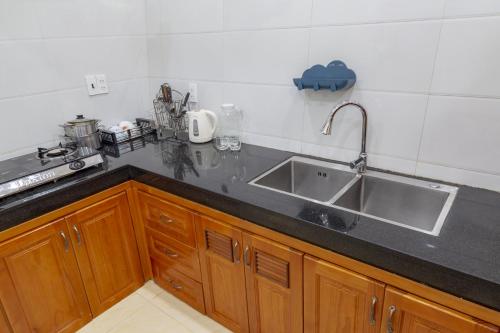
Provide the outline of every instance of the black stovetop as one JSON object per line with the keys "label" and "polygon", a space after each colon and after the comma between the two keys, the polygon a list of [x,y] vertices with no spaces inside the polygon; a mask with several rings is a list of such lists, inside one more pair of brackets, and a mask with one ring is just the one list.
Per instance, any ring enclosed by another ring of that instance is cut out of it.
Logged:
{"label": "black stovetop", "polygon": [[[23,177],[39,173],[39,172],[57,167],[85,157],[91,156],[99,153],[98,151],[90,148],[82,147],[77,147],[70,145],[63,146],[62,145],[51,148],[39,148],[39,152],[30,153],[6,160],[0,161],[0,184],[6,183]],[[54,156],[51,156],[51,151]]]}

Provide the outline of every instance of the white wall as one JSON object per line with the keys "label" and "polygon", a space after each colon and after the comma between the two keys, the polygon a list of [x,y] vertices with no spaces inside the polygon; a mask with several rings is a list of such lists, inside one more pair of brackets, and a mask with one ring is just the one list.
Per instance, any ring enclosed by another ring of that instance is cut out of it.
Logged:
{"label": "white wall", "polygon": [[[80,113],[111,123],[138,115],[146,115],[151,103],[148,94],[145,0],[73,0],[69,1],[53,0],[0,0],[0,144],[0,159],[33,151],[34,147],[52,144],[59,141],[61,130],[58,125]],[[88,97],[85,86],[84,75],[105,73],[109,82],[110,94]]]}
{"label": "white wall", "polygon": [[[244,108],[246,140],[252,143],[347,161],[357,156],[360,143],[360,116],[354,112],[344,112],[336,121],[331,138],[319,134],[320,127],[332,107],[343,100],[354,99],[365,105],[369,113],[368,148],[369,164],[376,167],[492,189],[500,191],[500,2],[492,0],[270,0],[146,0],[150,87],[151,96],[164,80],[185,90],[189,82],[199,82],[200,106],[217,109],[222,102],[233,102]],[[340,93],[299,91],[292,86],[292,77],[299,77],[306,68],[317,63],[325,64],[334,59],[344,60],[358,74],[358,81],[354,89]]]}

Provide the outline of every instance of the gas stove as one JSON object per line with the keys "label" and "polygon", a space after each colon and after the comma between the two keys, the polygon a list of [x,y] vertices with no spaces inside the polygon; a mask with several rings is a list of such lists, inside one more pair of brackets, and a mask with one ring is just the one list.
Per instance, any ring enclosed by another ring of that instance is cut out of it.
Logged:
{"label": "gas stove", "polygon": [[0,161],[0,198],[2,198],[58,179],[72,174],[79,171],[95,166],[100,166],[104,161],[99,151],[86,147],[78,147],[72,144],[59,144],[58,146],[50,148],[38,148],[37,153],[28,154],[2,161]]}

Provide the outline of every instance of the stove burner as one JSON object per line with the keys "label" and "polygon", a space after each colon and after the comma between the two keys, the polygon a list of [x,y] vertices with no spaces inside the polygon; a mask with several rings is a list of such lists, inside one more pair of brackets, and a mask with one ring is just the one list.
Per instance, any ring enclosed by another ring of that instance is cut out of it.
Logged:
{"label": "stove burner", "polygon": [[77,148],[73,145],[68,144],[63,146],[61,143],[57,146],[52,148],[46,149],[48,148],[38,148],[37,158],[43,160],[57,158],[64,158],[71,155],[75,154]]}
{"label": "stove burner", "polygon": [[54,157],[63,156],[67,154],[68,152],[68,150],[61,148],[57,148],[52,150],[51,150],[46,153],[45,155],[48,157]]}

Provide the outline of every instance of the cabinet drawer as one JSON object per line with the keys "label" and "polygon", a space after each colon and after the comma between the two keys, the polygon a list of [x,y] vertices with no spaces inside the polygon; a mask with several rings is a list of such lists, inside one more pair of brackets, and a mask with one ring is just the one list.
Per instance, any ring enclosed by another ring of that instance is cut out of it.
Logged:
{"label": "cabinet drawer", "polygon": [[158,285],[188,304],[205,315],[205,308],[202,284],[186,276],[174,269],[168,267],[155,260],[152,260],[152,264],[154,280]]}
{"label": "cabinet drawer", "polygon": [[187,210],[181,207],[140,191],[138,191],[139,202],[141,212],[145,226],[156,230],[168,236],[193,247],[196,247],[194,225],[194,214]]}
{"label": "cabinet drawer", "polygon": [[146,228],[148,246],[151,257],[163,263],[166,267],[174,269],[198,281],[201,281],[201,274],[198,254],[198,250],[165,236],[162,234],[150,228]]}

